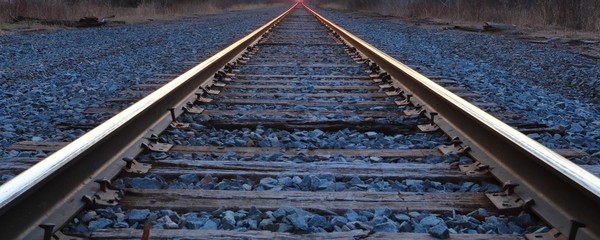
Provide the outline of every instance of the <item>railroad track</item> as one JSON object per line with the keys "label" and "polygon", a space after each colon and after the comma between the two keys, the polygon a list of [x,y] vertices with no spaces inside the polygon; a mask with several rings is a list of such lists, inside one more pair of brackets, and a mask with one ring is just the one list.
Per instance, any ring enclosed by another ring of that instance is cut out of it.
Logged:
{"label": "railroad track", "polygon": [[[530,239],[598,239],[600,235],[600,180],[561,156],[578,157],[583,153],[568,149],[549,150],[476,107],[486,109],[498,118],[510,120],[524,132],[556,131],[545,126],[514,121],[515,115],[489,103],[476,103],[476,96],[455,81],[441,77],[427,78],[388,56],[330,22],[302,4],[297,4],[264,26],[180,76],[164,75],[152,82],[134,87],[128,96],[112,100],[114,107],[87,109],[87,114],[118,113],[73,143],[17,143],[11,149],[55,152],[50,157],[29,168],[34,160],[14,159],[14,169],[29,169],[0,187],[0,233],[8,239],[93,238],[97,239],[198,238],[399,238],[511,239],[523,237]],[[71,128],[86,128],[94,125],[66,124]],[[155,89],[148,97],[139,100],[139,95]],[[473,100],[474,106],[458,96]],[[131,101],[138,102],[122,110]]]}

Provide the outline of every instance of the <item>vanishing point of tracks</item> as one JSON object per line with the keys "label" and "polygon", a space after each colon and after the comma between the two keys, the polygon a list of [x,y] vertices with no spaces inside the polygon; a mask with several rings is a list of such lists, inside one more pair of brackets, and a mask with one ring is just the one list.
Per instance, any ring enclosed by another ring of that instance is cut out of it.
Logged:
{"label": "vanishing point of tracks", "polygon": [[[561,156],[576,156],[579,152],[563,149],[549,150],[476,107],[488,110],[499,119],[515,119],[514,115],[496,110],[493,103],[476,103],[476,96],[454,81],[439,77],[427,78],[395,60],[330,22],[302,4],[297,4],[264,26],[175,79],[155,79],[152,84],[140,85],[138,89],[159,88],[72,143],[20,143],[11,148],[21,150],[44,150],[57,152],[0,187],[0,234],[7,239],[69,239],[73,238],[124,239],[305,238],[358,238],[417,239],[441,238],[466,239],[600,239],[600,180]],[[553,131],[547,128],[531,127],[513,122],[512,126],[523,126],[522,131]],[[110,109],[88,109],[89,113],[116,110]]]}

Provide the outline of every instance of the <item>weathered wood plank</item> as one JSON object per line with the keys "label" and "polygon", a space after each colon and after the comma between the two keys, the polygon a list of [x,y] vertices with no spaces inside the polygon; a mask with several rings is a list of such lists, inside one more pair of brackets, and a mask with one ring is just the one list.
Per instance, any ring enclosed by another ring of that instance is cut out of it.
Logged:
{"label": "weathered wood plank", "polygon": [[299,130],[304,130],[311,131],[317,129],[324,131],[339,131],[347,128],[365,132],[372,131],[388,134],[413,134],[419,132],[420,132],[416,124],[405,124],[392,122],[382,123],[373,120],[355,121],[334,120],[322,121],[288,120],[270,120],[266,119],[248,120],[240,121],[237,119],[232,121],[224,120],[210,120],[201,122],[204,126],[222,129],[234,129],[247,128],[254,129],[260,126],[277,129],[290,131]]}
{"label": "weathered wood plank", "polygon": [[[390,233],[376,232],[372,233],[362,230],[355,230],[347,232],[316,233],[304,234],[283,233],[267,231],[248,231],[244,232],[221,230],[199,230],[179,229],[175,230],[155,229],[151,229],[148,237],[151,239],[290,239],[338,239],[342,240],[353,239],[403,239],[426,240],[438,240],[429,234],[411,233]],[[141,229],[100,229],[83,236],[90,239],[141,239],[143,232]],[[522,238],[512,235],[476,234],[450,234],[450,239],[475,240],[517,240]]]}
{"label": "weathered wood plank", "polygon": [[266,63],[255,64],[251,63],[243,65],[240,66],[243,67],[267,67],[286,68],[290,68],[288,67],[295,68],[364,68],[367,66],[366,65],[354,63],[352,64],[344,64],[322,63],[312,63],[292,64],[282,63],[264,62]]}
{"label": "weathered wood plank", "polygon": [[322,106],[337,106],[340,104],[347,104],[351,106],[397,106],[394,102],[390,101],[378,101],[374,100],[368,101],[361,101],[352,103],[348,103],[343,101],[337,101],[315,100],[292,100],[270,99],[256,99],[219,99],[210,103],[211,104],[218,104],[241,105],[274,105],[295,106],[299,105]]}
{"label": "weathered wood plank", "polygon": [[37,158],[21,157],[18,157],[14,158],[4,158],[0,159],[0,174],[8,174],[6,173],[14,174],[18,174],[29,168],[40,161],[44,159],[42,158]]}
{"label": "weathered wood plank", "polygon": [[[308,110],[304,111],[272,110],[247,110],[243,111],[237,110],[214,110],[208,109],[203,112],[203,114],[218,117],[240,115],[238,114],[249,115],[255,115],[269,117],[276,117],[278,120],[282,117],[291,117],[291,116],[302,119],[303,116],[318,115],[327,115],[332,114],[345,117],[358,116],[362,118],[391,118],[404,115],[401,111],[393,112],[371,111],[362,111],[358,112],[352,111],[318,111]],[[124,109],[118,108],[96,108],[92,107],[87,109],[83,112],[87,114],[110,113],[118,113]]]}
{"label": "weathered wood plank", "polygon": [[[354,97],[377,98],[385,98],[390,96],[383,93],[284,93],[279,95],[281,95],[284,97],[296,97],[301,96],[318,98],[347,97]],[[251,93],[229,92],[224,92],[220,94],[221,96],[236,97],[267,97],[274,98],[276,94],[272,93]]]}
{"label": "weathered wood plank", "polygon": [[238,74],[237,73],[236,78],[242,79],[253,78],[299,78],[320,79],[326,78],[339,79],[370,79],[370,77],[368,76],[362,76],[340,75],[280,75],[258,74]]}
{"label": "weathered wood plank", "polygon": [[308,110],[304,111],[282,110],[248,110],[244,111],[234,110],[213,110],[209,109],[204,111],[204,113],[210,116],[231,116],[240,114],[247,115],[253,115],[266,116],[279,117],[292,116],[300,118],[304,116],[317,115],[327,115],[331,114],[338,115],[346,117],[357,116],[364,118],[376,118],[397,117],[405,114],[400,111],[395,112],[375,111],[358,111],[360,112],[352,111],[318,111]]}
{"label": "weathered wood plank", "polygon": [[338,91],[347,90],[380,90],[379,86],[307,86],[303,87],[286,85],[254,85],[249,84],[245,85],[228,85],[222,88],[231,89],[295,89],[310,88],[316,90],[329,90],[333,91],[334,90]]}
{"label": "weathered wood plank", "polygon": [[142,99],[143,98],[135,97],[133,98],[114,98],[106,100],[106,102],[126,103],[136,102]]}
{"label": "weathered wood plank", "polygon": [[124,109],[118,108],[109,108],[103,107],[101,108],[91,107],[86,109],[85,109],[83,113],[86,114],[95,114],[108,113],[115,114],[120,112]]}
{"label": "weathered wood plank", "polygon": [[178,176],[182,174],[196,174],[201,176],[209,174],[214,177],[229,177],[242,176],[250,178],[260,178],[278,176],[303,176],[312,174],[319,175],[332,175],[338,178],[360,177],[369,178],[379,177],[387,179],[424,179],[450,181],[475,181],[490,180],[492,175],[482,176],[467,176],[463,173],[455,169],[451,169],[450,164],[388,163],[368,163],[370,164],[319,162],[306,163],[280,162],[248,161],[210,161],[188,160],[162,160],[153,162],[153,167],[149,172],[166,176]]}
{"label": "weathered wood plank", "polygon": [[47,151],[56,151],[65,146],[70,142],[48,142],[26,141],[21,141],[23,142],[18,142],[8,147],[7,150],[27,150],[32,151],[36,150]]}
{"label": "weathered wood plank", "polygon": [[274,210],[285,206],[306,209],[326,209],[340,213],[344,212],[348,209],[374,209],[380,207],[387,207],[394,211],[404,211],[408,209],[412,211],[449,212],[455,211],[462,212],[469,212],[479,208],[496,209],[484,193],[444,193],[382,192],[357,192],[353,191],[341,192],[274,191],[234,191],[206,190],[132,189],[126,189],[125,195],[121,202],[121,207],[125,209],[143,208],[156,209],[168,208],[173,210],[198,211],[211,211],[221,207],[236,207],[244,209],[248,209],[253,206],[264,210]]}
{"label": "weathered wood plank", "polygon": [[138,85],[131,86],[130,89],[135,90],[139,90],[148,91],[157,89],[163,86],[165,84],[136,84]]}
{"label": "weathered wood plank", "polygon": [[322,156],[324,157],[337,155],[350,156],[369,156],[392,157],[404,157],[408,158],[413,157],[441,156],[441,153],[435,149],[288,149],[288,150],[272,147],[265,148],[255,147],[227,147],[227,148],[211,146],[190,146],[176,145],[170,150],[173,152],[198,153],[206,153],[223,154],[232,151],[241,156],[253,156],[258,154],[273,153],[281,153],[290,156],[295,156],[299,154],[303,154],[309,156]]}
{"label": "weathered wood plank", "polygon": [[[351,156],[360,156],[401,157],[415,157],[438,156],[442,155],[435,149],[287,149],[289,150],[271,147],[266,148],[254,147],[231,147],[209,146],[192,146],[176,145],[170,150],[174,152],[205,153],[223,154],[229,151],[232,151],[241,156],[252,156],[263,153],[282,153],[286,155],[294,156],[301,153],[310,156],[332,156],[336,155]],[[44,142],[22,141],[9,146],[6,150],[36,151],[34,150],[49,151],[56,151],[70,143],[68,142]],[[579,157],[588,156],[584,151],[573,149],[554,149],[554,151],[566,157]]]}
{"label": "weathered wood plank", "polygon": [[364,79],[345,79],[340,81],[339,79],[331,80],[333,79],[285,79],[272,79],[268,80],[262,79],[251,80],[243,79],[236,79],[227,83],[236,85],[245,84],[243,85],[250,84],[287,84],[285,85],[294,84],[306,84],[310,83],[312,85],[330,85],[335,82],[343,82],[346,86],[351,84],[356,85],[362,85],[366,84],[373,85],[374,82]]}
{"label": "weathered wood plank", "polygon": [[[292,86],[300,88],[308,86],[331,86],[332,80],[328,79],[312,80],[296,80],[292,79],[278,80],[245,80],[237,79],[228,83],[228,84],[236,86],[240,85],[244,86],[253,85],[259,85],[257,86],[266,85],[277,85],[290,86],[290,84],[298,84],[310,82],[312,85],[294,85]],[[344,81],[345,86],[372,86],[375,84],[369,81],[363,80],[359,80],[351,81],[351,78]],[[454,92],[467,91],[468,89],[464,87],[460,86],[446,86],[445,88],[449,91]]]}

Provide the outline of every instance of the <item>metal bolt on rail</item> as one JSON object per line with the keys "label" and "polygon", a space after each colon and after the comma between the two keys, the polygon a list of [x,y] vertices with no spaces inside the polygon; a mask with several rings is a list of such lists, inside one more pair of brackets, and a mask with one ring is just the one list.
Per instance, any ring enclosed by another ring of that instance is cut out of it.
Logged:
{"label": "metal bolt on rail", "polygon": [[175,108],[169,108],[170,113],[172,120],[170,124],[171,127],[179,129],[184,129],[189,128],[190,124],[188,123],[184,123],[177,121],[176,117]]}
{"label": "metal bolt on rail", "polygon": [[[43,229],[44,233],[43,238],[43,240],[51,240],[51,239],[56,236],[53,236],[53,231],[56,225],[52,223],[44,223],[39,225],[39,227]],[[57,237],[56,239],[58,239]]]}
{"label": "metal bolt on rail", "polygon": [[205,94],[204,90],[198,90],[195,94],[196,96],[196,100],[194,101],[201,103],[209,103],[213,101],[213,99],[203,97],[204,92]]}
{"label": "metal bolt on rail", "polygon": [[221,92],[218,90],[208,89],[204,86],[199,87],[207,93],[208,94],[217,95]]}
{"label": "metal bolt on rail", "polygon": [[511,181],[507,181],[503,183],[503,190],[506,194],[510,194],[509,195],[514,193],[514,189],[520,185],[516,183],[514,183]]}
{"label": "metal bolt on rail", "polygon": [[201,114],[206,109],[202,108],[195,107],[194,103],[190,102],[187,102],[182,108],[186,113],[199,114]]}
{"label": "metal bolt on rail", "polygon": [[435,116],[439,114],[436,112],[430,112],[430,119],[429,124],[426,124],[418,125],[418,128],[423,132],[432,132],[437,131],[439,130],[439,126],[435,123]]}
{"label": "metal bolt on rail", "polygon": [[143,143],[142,146],[147,150],[155,152],[168,152],[173,146],[172,144],[164,143],[160,143],[159,140],[158,136],[154,134],[153,134],[149,137],[144,139],[146,139],[150,141],[147,143]]}
{"label": "metal bolt on rail", "polygon": [[[403,100],[395,101],[395,104],[399,106],[407,106],[412,105],[411,99],[413,95],[411,94],[406,94],[405,98]],[[404,93],[404,91],[401,92]]]}
{"label": "metal bolt on rail", "polygon": [[458,165],[458,169],[463,173],[468,176],[479,176],[489,174],[490,166],[488,165],[483,164],[479,162],[474,162],[476,163],[468,164]]}
{"label": "metal bolt on rail", "polygon": [[511,181],[506,181],[503,185],[503,192],[499,193],[486,193],[486,195],[491,202],[496,206],[496,208],[502,212],[514,212],[521,211],[525,205],[525,201],[521,197],[514,193],[514,189],[520,185]]}
{"label": "metal bolt on rail", "polygon": [[414,116],[419,115],[425,111],[425,110],[422,105],[418,104],[414,106],[414,109],[404,110],[403,113],[407,116]]}
{"label": "metal bolt on rail", "polygon": [[150,164],[141,163],[137,162],[134,158],[130,157],[126,157],[122,159],[122,160],[126,162],[126,167],[125,165],[123,169],[126,173],[133,174],[144,174],[148,172],[152,167],[152,165]]}
{"label": "metal bolt on rail", "polygon": [[387,91],[384,93],[388,96],[399,96],[403,94],[403,91],[401,89],[393,88],[395,89],[391,91]]}
{"label": "metal bolt on rail", "polygon": [[569,235],[569,240],[575,240],[579,229],[581,228],[585,228],[586,226],[585,224],[580,222],[576,220],[571,220],[571,224],[572,223]]}
{"label": "metal bolt on rail", "polygon": [[451,144],[447,146],[442,146],[438,147],[438,149],[441,153],[445,155],[448,154],[456,154],[461,155],[465,154],[471,150],[471,147],[467,145],[462,145],[463,142],[461,141],[459,137],[456,136],[451,138]]}
{"label": "metal bolt on rail", "polygon": [[98,180],[94,181],[100,185],[100,190],[95,193],[93,197],[87,195],[83,195],[81,200],[86,203],[87,207],[107,207],[116,206],[123,195],[123,192],[120,190],[115,190],[111,189],[110,185],[111,185],[110,181],[106,179],[100,179]]}

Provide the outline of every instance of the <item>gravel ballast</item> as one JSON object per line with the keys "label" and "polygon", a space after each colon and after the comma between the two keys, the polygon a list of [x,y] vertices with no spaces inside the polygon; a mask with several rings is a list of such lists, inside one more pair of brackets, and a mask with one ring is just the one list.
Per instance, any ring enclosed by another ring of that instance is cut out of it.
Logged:
{"label": "gravel ballast", "polygon": [[188,67],[182,64],[185,61],[200,61],[208,57],[259,27],[283,11],[288,5],[278,5],[267,9],[226,12],[222,14],[190,17],[173,20],[156,21],[139,24],[83,29],[65,29],[49,32],[28,34],[0,35],[0,87],[0,139],[0,148],[3,157],[16,157],[20,152],[3,150],[10,145],[19,141],[71,141],[83,134],[83,130],[58,130],[56,124],[64,122],[92,123],[103,120],[81,114],[88,107],[104,107],[107,99],[117,96],[118,92],[136,84],[141,83],[157,74],[174,73],[183,73]]}
{"label": "gravel ballast", "polygon": [[425,74],[446,76],[456,80],[483,96],[479,101],[497,103],[512,112],[523,114],[524,121],[543,123],[553,127],[563,127],[567,130],[564,136],[556,134],[530,134],[530,137],[550,148],[569,148],[582,149],[592,156],[575,160],[579,164],[600,164],[600,67],[600,62],[566,50],[526,42],[499,35],[495,35],[421,28],[401,22],[394,18],[365,16],[360,14],[320,9],[316,10],[325,17],[397,59],[412,66],[418,66],[416,70]]}
{"label": "gravel ballast", "polygon": [[166,209],[161,210],[135,209],[124,211],[119,208],[108,208],[85,211],[79,214],[66,228],[67,232],[86,233],[105,228],[124,228],[143,229],[146,222],[150,223],[153,229],[237,230],[235,231],[262,230],[300,234],[326,232],[336,232],[356,230],[363,230],[377,232],[404,232],[427,233],[437,238],[444,239],[448,238],[450,234],[463,233],[476,234],[512,234],[519,235],[528,233],[549,231],[547,227],[527,213],[510,216],[500,215],[480,209],[467,213],[456,213],[436,214],[428,212],[394,212],[387,208],[380,208],[368,210],[357,210],[349,209],[341,214],[325,210],[306,211],[301,209],[289,207],[283,207],[273,211],[263,211],[252,206],[250,209],[227,208],[220,208],[210,212],[178,212]]}

